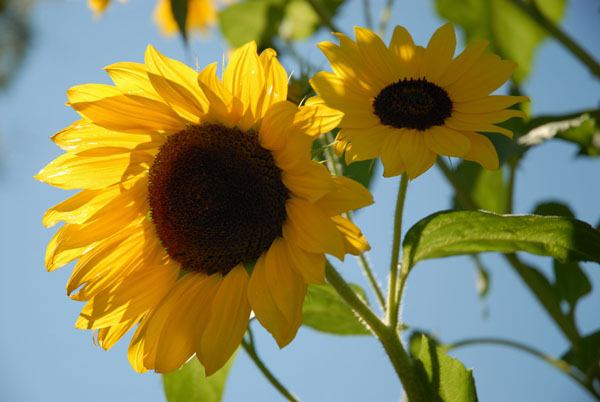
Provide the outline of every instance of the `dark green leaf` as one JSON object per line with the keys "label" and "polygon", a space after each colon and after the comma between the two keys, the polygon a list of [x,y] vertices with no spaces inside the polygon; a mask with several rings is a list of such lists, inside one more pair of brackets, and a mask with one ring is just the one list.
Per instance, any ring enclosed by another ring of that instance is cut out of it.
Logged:
{"label": "dark green leaf", "polygon": [[235,353],[226,364],[219,370],[209,377],[205,376],[204,368],[195,356],[181,368],[173,372],[163,375],[163,383],[166,397],[169,402],[220,402],[222,398],[227,376],[235,358]]}
{"label": "dark green leaf", "polygon": [[568,302],[572,311],[573,311],[578,300],[592,291],[592,287],[590,281],[577,262],[562,263],[558,261],[554,261],[555,286],[554,284],[560,298]]}
{"label": "dark green leaf", "polygon": [[579,147],[578,155],[595,156],[600,155],[600,110],[597,109],[574,114],[555,116],[545,116],[537,118],[527,124],[527,134],[518,139],[518,143],[530,146],[536,145],[546,140],[554,138],[560,139],[574,144]]}
{"label": "dark green leaf", "polygon": [[[491,41],[490,51],[499,54],[504,58],[515,61],[518,65],[513,77],[516,82],[520,82],[528,75],[535,50],[541,40],[547,36],[547,32],[510,0],[436,0],[437,8],[439,14],[450,21],[461,26],[465,31],[467,44],[482,39],[486,39]],[[548,18],[555,22],[559,21],[564,11],[566,0],[534,0],[537,5]]]}
{"label": "dark green leaf", "polygon": [[188,9],[188,0],[171,0],[171,9],[175,20],[178,26],[180,32],[185,42],[187,42],[187,33],[186,24]]}
{"label": "dark green leaf", "polygon": [[[365,326],[359,320],[352,310],[330,285],[309,285],[303,308],[303,324],[323,332],[340,335],[369,335],[371,334]],[[359,286],[351,284],[351,288],[364,300],[367,300],[364,292]]]}
{"label": "dark green leaf", "polygon": [[596,372],[596,378],[600,377],[600,371],[598,367],[600,360],[600,331],[596,331],[588,336],[581,338],[575,346],[562,356],[562,359],[576,367],[583,373],[587,375],[590,373]]}
{"label": "dark green leaf", "polygon": [[[455,177],[463,188],[481,209],[498,213],[503,213],[507,212],[507,190],[504,182],[502,169],[492,171],[484,169],[478,164],[470,161],[462,161],[455,170]],[[463,206],[455,196],[454,205],[458,208],[467,208]]]}
{"label": "dark green leaf", "polygon": [[422,336],[420,352],[417,358],[417,368],[421,381],[426,384],[430,392],[430,396],[429,400],[436,401],[451,401],[470,402],[477,401],[477,397],[474,380],[472,374],[472,370],[467,370],[460,361],[445,354],[442,348],[424,334]]}
{"label": "dark green leaf", "polygon": [[343,158],[339,158],[342,166],[342,174],[347,177],[351,178],[356,181],[360,183],[368,189],[372,183],[372,179],[379,171],[379,165],[376,160],[368,160],[351,163],[350,165],[346,165]]}
{"label": "dark green leaf", "polygon": [[272,46],[272,39],[277,33],[283,17],[283,1],[277,0],[250,0],[233,4],[219,13],[219,24],[223,34],[233,47],[238,47],[252,40],[257,42],[259,49]]}
{"label": "dark green leaf", "polygon": [[426,217],[410,228],[403,243],[403,263],[411,267],[421,260],[464,254],[495,251],[510,253],[520,251],[524,251],[539,255],[549,256],[564,261],[591,261],[600,262],[600,233],[585,222],[570,218],[530,215],[500,215],[479,211],[442,211]]}
{"label": "dark green leaf", "polygon": [[559,216],[571,218],[575,218],[575,216],[569,207],[559,202],[553,201],[541,203],[534,208],[533,214],[539,215],[550,216]]}

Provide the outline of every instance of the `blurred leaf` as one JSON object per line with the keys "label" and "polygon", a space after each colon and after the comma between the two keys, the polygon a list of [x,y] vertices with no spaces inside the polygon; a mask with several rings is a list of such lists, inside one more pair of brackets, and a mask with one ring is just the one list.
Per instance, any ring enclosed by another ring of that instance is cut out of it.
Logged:
{"label": "blurred leaf", "polygon": [[422,260],[456,255],[495,251],[510,253],[520,251],[526,251],[534,254],[554,257],[563,261],[593,261],[600,262],[600,233],[585,222],[565,217],[551,217],[532,215],[500,215],[479,211],[442,211],[426,217],[409,229],[403,243],[403,263],[411,267]]}
{"label": "blurred leaf", "polygon": [[181,36],[187,44],[187,33],[186,24],[188,9],[188,0],[171,0],[171,9],[175,20],[178,26]]}
{"label": "blurred leaf", "polygon": [[0,89],[8,85],[14,75],[19,71],[19,67],[25,55],[25,53],[30,42],[31,30],[28,21],[28,15],[33,2],[30,0],[8,0],[2,2],[0,10]]}
{"label": "blurred leaf", "polygon": [[[491,212],[500,213],[505,213],[507,210],[507,190],[504,182],[502,169],[492,171],[482,168],[479,164],[468,161],[462,161],[454,171],[456,178],[465,190],[480,208]],[[455,208],[467,208],[461,204],[455,196],[454,203]]]}
{"label": "blurred leaf", "polygon": [[[513,76],[514,82],[521,82],[530,72],[533,56],[536,48],[547,35],[547,31],[509,0],[436,0],[438,13],[444,18],[462,27],[466,35],[466,42],[470,43],[482,39],[490,40],[490,51],[499,54],[504,58],[515,61],[518,65]],[[558,22],[563,14],[566,0],[533,0],[543,14],[553,21]]]}
{"label": "blurred leaf", "polygon": [[422,337],[420,350],[417,360],[417,367],[421,380],[428,385],[431,394],[428,400],[449,402],[452,401],[468,402],[477,401],[477,397],[474,380],[472,374],[472,370],[467,370],[463,364],[457,359],[451,357],[444,353],[443,349],[423,333]]}
{"label": "blurred leaf", "polygon": [[[566,301],[570,307],[570,314],[573,314],[577,301],[582,297],[591,292],[592,288],[590,281],[577,262],[562,263],[558,261],[554,261],[554,270],[555,280],[554,287],[560,300]],[[558,202],[552,201],[539,204],[535,207],[534,214],[549,216],[562,216],[570,218],[574,218],[575,216],[568,206]]]}
{"label": "blurred leaf", "polygon": [[556,138],[569,142],[579,146],[579,155],[594,156],[600,156],[600,109],[597,109],[575,114],[556,116],[545,116],[532,120],[528,126],[527,134],[519,138],[518,143],[529,146],[537,145],[549,139]]}
{"label": "blurred leaf", "polygon": [[488,317],[488,312],[487,308],[486,299],[489,292],[490,284],[490,276],[489,271],[483,264],[479,255],[475,253],[472,257],[474,261],[476,268],[476,289],[478,293],[481,303],[482,307],[482,313],[484,317]]}
{"label": "blurred leaf", "polygon": [[[311,327],[319,331],[339,335],[371,335],[369,331],[359,320],[353,311],[331,286],[327,284],[325,285],[309,285],[303,308],[303,324]],[[363,300],[367,301],[365,293],[358,285],[350,284],[353,289]]]}
{"label": "blurred leaf", "polygon": [[547,216],[559,216],[571,218],[575,218],[575,216],[569,207],[559,202],[553,201],[549,201],[547,202],[541,203],[536,206],[532,214]]}
{"label": "blurred leaf", "polygon": [[[310,37],[321,25],[321,20],[319,16],[314,10],[313,6],[307,0],[290,0],[285,9],[285,15],[279,31],[280,36],[287,40],[301,40]],[[314,3],[332,17],[335,15],[337,10],[344,0],[314,0]]]}
{"label": "blurred leaf", "polygon": [[234,47],[238,47],[252,40],[256,41],[260,50],[272,46],[272,39],[277,33],[284,14],[283,8],[284,0],[249,0],[242,2],[236,3],[223,10],[219,14],[219,23],[222,32],[225,37]]}
{"label": "blurred leaf", "polygon": [[600,331],[597,331],[585,337],[584,337],[566,353],[562,357],[562,359],[576,367],[583,373],[589,376],[594,370],[596,374],[596,378],[600,377],[600,370],[598,370],[598,364],[600,360]]}
{"label": "blurred leaf", "polygon": [[167,374],[163,374],[163,383],[166,397],[169,402],[220,402],[224,391],[227,376],[235,358],[235,353],[222,368],[209,377],[205,376],[204,368],[195,356],[181,368],[173,372]]}

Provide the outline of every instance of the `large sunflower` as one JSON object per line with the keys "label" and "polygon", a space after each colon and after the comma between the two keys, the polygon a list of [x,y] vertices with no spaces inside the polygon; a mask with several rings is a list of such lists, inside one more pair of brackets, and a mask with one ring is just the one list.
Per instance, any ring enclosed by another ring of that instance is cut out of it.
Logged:
{"label": "large sunflower", "polygon": [[416,46],[407,30],[399,25],[395,29],[389,47],[374,33],[365,28],[355,27],[356,42],[342,34],[336,34],[340,42],[339,46],[329,42],[321,42],[319,46],[331,63],[333,73],[319,72],[309,82],[321,98],[313,100],[315,104],[322,102],[342,113],[335,149],[340,156],[344,153],[347,163],[381,157],[386,178],[406,172],[409,178],[415,178],[429,169],[439,155],[458,157],[477,162],[487,169],[498,169],[497,152],[490,140],[479,132],[500,133],[512,138],[512,131],[494,125],[513,117],[525,117],[524,112],[505,108],[529,98],[521,96],[488,96],[509,79],[516,66],[514,62],[500,59],[496,54],[483,53],[489,41],[481,41],[470,44],[460,55],[453,59],[456,43],[454,28],[448,23],[436,31],[426,47]]}
{"label": "large sunflower", "polygon": [[66,289],[72,299],[86,302],[75,327],[96,330],[99,344],[107,349],[139,322],[129,349],[129,360],[136,371],[172,372],[195,353],[210,375],[222,366],[236,349],[246,329],[251,311],[282,347],[291,342],[301,324],[302,306],[308,283],[324,283],[325,252],[342,259],[346,253],[356,254],[370,248],[358,228],[339,214],[372,203],[371,193],[359,184],[345,177],[332,177],[324,166],[310,159],[311,139],[332,128],[330,117],[324,117],[317,106],[298,107],[287,100],[287,75],[271,48],[258,55],[253,41],[234,52],[219,81],[215,62],[199,73],[148,48],[144,64],[118,63],[105,68],[117,86],[93,84],[77,86],[67,91],[69,103],[83,118],[52,137],[53,141],[67,152],[40,171],[36,178],[59,188],[84,190],[49,210],[44,217],[46,227],[65,221],[48,246],[45,264],[50,271],[79,258]]}

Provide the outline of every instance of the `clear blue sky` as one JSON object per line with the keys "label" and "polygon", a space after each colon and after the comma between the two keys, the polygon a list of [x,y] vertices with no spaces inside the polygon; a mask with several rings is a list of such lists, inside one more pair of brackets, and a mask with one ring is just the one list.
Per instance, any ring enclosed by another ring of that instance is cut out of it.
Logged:
{"label": "clear blue sky", "polygon": [[[164,401],[160,376],[152,373],[136,374],[125,357],[129,336],[107,353],[92,344],[91,332],[74,329],[74,323],[83,304],[68,299],[64,290],[72,265],[48,274],[43,266],[45,247],[56,229],[44,229],[40,219],[47,208],[65,199],[69,193],[32,180],[33,174],[62,152],[47,138],[79,117],[65,105],[67,88],[86,82],[110,83],[102,67],[118,61],[141,61],[149,42],[166,55],[189,63],[197,57],[200,67],[221,59],[227,47],[216,31],[211,40],[193,41],[189,57],[178,39],[162,39],[150,21],[154,1],[138,0],[115,4],[100,20],[94,22],[84,0],[62,1],[40,1],[31,14],[33,40],[26,59],[11,86],[0,95],[0,198],[2,273],[0,284],[0,401],[52,402],[57,401]],[[488,300],[489,317],[484,319],[476,291],[474,269],[469,259],[462,257],[420,263],[409,278],[403,311],[405,323],[437,333],[446,342],[472,336],[500,336],[530,344],[552,355],[560,355],[568,344],[512,271],[496,255],[485,255],[484,262],[491,270],[492,286]],[[374,339],[366,337],[333,337],[302,328],[291,345],[280,351],[268,333],[258,326],[254,327],[260,354],[283,382],[305,401],[398,401],[402,392],[387,358]],[[600,220],[599,160],[575,158],[576,147],[551,141],[528,153],[517,176],[515,212],[527,213],[541,200],[558,199],[567,201],[579,218],[595,224]],[[577,384],[553,368],[519,352],[491,346],[465,348],[453,354],[473,370],[481,401],[583,401],[592,400]],[[547,40],[539,51],[532,78],[524,87],[536,113],[570,112],[599,105],[600,84],[558,45]],[[358,214],[358,223],[375,249],[370,254],[381,282],[386,278],[397,179],[379,179],[374,186],[376,205]],[[405,229],[433,211],[449,208],[451,191],[435,168],[409,185]],[[232,370],[225,395],[225,401],[277,401],[281,399],[241,350]],[[599,5],[595,0],[571,1],[563,26],[599,60],[600,56],[598,37]],[[424,44],[442,21],[434,13],[430,1],[398,1],[390,22],[406,26],[419,44]],[[581,300],[576,315],[584,335],[600,327],[600,291]],[[358,0],[350,0],[336,24],[347,33],[353,25],[365,25]],[[327,68],[326,60],[313,44],[331,37],[322,31],[315,40],[301,45],[313,64]],[[365,284],[357,264],[350,258],[341,271],[352,282]],[[597,264],[583,265],[595,287],[600,286],[600,270]],[[527,258],[551,273],[549,258]],[[291,60],[282,60],[288,71],[296,67]],[[384,1],[373,1],[377,15]]]}

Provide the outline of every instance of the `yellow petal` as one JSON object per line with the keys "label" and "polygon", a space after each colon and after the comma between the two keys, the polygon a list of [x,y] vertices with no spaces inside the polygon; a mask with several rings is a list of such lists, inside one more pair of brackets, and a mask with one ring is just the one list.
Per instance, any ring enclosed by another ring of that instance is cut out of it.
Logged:
{"label": "yellow petal", "polygon": [[453,115],[459,120],[466,122],[477,124],[491,124],[503,122],[511,118],[516,117],[525,118],[527,117],[526,113],[520,110],[510,109],[505,109],[496,111],[483,113],[470,113],[454,112]]}
{"label": "yellow petal", "polygon": [[406,171],[409,179],[414,179],[429,169],[435,162],[436,156],[425,144],[422,133],[412,130],[406,130],[406,132],[401,136],[398,148],[402,157],[402,160],[406,167]]}
{"label": "yellow petal", "polygon": [[504,135],[512,139],[513,134],[510,130],[490,124],[483,123],[471,122],[459,119],[455,116],[449,116],[445,121],[445,125],[453,129],[461,131],[467,131],[490,132],[496,132]]}
{"label": "yellow petal", "polygon": [[348,80],[339,77],[334,74],[326,72],[319,72],[310,79],[310,84],[319,95],[324,99],[328,106],[332,107],[345,113],[349,113],[353,110],[372,110],[372,100],[379,92],[370,92],[360,91],[354,86],[349,84]]}
{"label": "yellow petal", "polygon": [[83,309],[74,327],[82,329],[102,328],[129,321],[155,307],[172,288],[180,271],[179,264],[173,261],[166,264],[154,265],[147,265],[117,281],[113,286],[99,292],[89,300]]}
{"label": "yellow petal", "polygon": [[493,96],[488,96],[475,100],[464,102],[453,102],[453,110],[457,112],[468,113],[482,113],[495,112],[511,106],[517,103],[530,101],[528,97],[524,96],[491,95]]}
{"label": "yellow petal", "polygon": [[[302,321],[302,306],[307,287],[301,276],[293,270],[286,248],[284,240],[279,236],[272,244],[260,264],[257,263],[253,272],[248,289],[249,300],[257,318],[261,323],[275,338],[280,348],[284,347],[293,340]],[[262,291],[270,296],[264,297],[259,296]],[[280,314],[272,310],[278,310]]]}
{"label": "yellow petal", "polygon": [[344,241],[344,245],[347,253],[354,255],[358,255],[363,252],[371,249],[371,248],[361,231],[354,223],[340,216],[334,216],[330,218],[335,224],[337,228],[340,232]]}
{"label": "yellow petal", "polygon": [[285,186],[297,196],[307,199],[313,203],[335,188],[331,178],[331,175],[326,167],[319,163],[312,161],[308,161],[299,168],[291,170],[286,170],[282,172],[282,181]]}
{"label": "yellow petal", "polygon": [[98,329],[96,333],[96,343],[105,350],[108,350],[130,330],[139,322],[142,317],[141,315],[133,319],[108,327]]}
{"label": "yellow petal", "polygon": [[333,185],[333,190],[329,192],[314,204],[319,207],[329,216],[339,215],[344,212],[361,208],[365,206],[370,205],[374,202],[373,197],[367,188],[350,178],[342,176],[332,177]]}
{"label": "yellow petal", "polygon": [[155,99],[160,101],[160,96],[152,86],[148,77],[146,66],[140,63],[124,62],[118,62],[104,68],[112,79],[118,89],[124,93],[143,96]]}
{"label": "yellow petal", "polygon": [[295,169],[304,165],[311,157],[311,149],[313,138],[301,131],[295,130],[291,130],[286,133],[282,133],[281,135],[285,135],[285,141],[282,149],[273,151],[272,155],[278,167],[285,171]]}
{"label": "yellow petal", "polygon": [[259,58],[263,66],[265,78],[264,89],[260,95],[257,104],[257,118],[262,118],[270,107],[276,103],[287,100],[288,80],[286,72],[277,59],[277,53],[272,49],[266,49],[261,54]]}
{"label": "yellow petal", "polygon": [[470,148],[470,143],[468,139],[458,131],[450,129],[444,126],[434,126],[422,133],[425,143],[429,149],[439,155],[454,157],[464,157],[468,152]]}
{"label": "yellow petal", "polygon": [[400,64],[397,57],[394,57],[392,51],[391,53],[379,36],[366,28],[356,27],[354,29],[358,49],[362,56],[363,62],[368,66],[368,70],[374,73],[370,79],[378,81],[381,88],[382,88],[396,81],[401,77]]}
{"label": "yellow petal", "polygon": [[497,55],[489,54],[483,54],[481,58],[474,63],[472,67],[467,70],[463,76],[453,83],[447,86],[446,89],[451,95],[453,102],[463,102],[483,97],[494,91],[506,82],[510,77],[516,67],[516,63],[508,60],[501,60]]}
{"label": "yellow petal", "polygon": [[197,350],[203,333],[206,329],[208,324],[213,301],[223,281],[220,274],[214,274],[207,277],[202,274],[193,273],[190,281],[196,282],[182,296],[179,300],[173,302],[174,306],[169,315],[167,323],[162,329],[157,347],[155,371],[161,373],[168,373],[182,366]]}
{"label": "yellow petal", "polygon": [[344,247],[342,239],[335,226],[326,214],[319,208],[302,199],[296,198],[291,198],[286,202],[287,220],[283,226],[284,237],[288,238],[300,247],[306,251],[314,253],[327,253],[335,256],[341,260],[344,258]]}
{"label": "yellow petal", "polygon": [[483,135],[474,132],[464,131],[462,133],[469,139],[471,146],[468,154],[464,156],[464,159],[476,162],[482,165],[485,169],[492,170],[498,169],[499,165],[498,155],[494,146],[490,140]]}
{"label": "yellow petal", "polygon": [[435,83],[441,75],[446,71],[454,55],[456,44],[456,39],[453,25],[450,22],[441,27],[434,33],[427,46],[424,53],[423,68],[427,79]]}
{"label": "yellow petal", "polygon": [[209,321],[202,335],[197,353],[200,360],[204,366],[207,376],[211,375],[224,365],[239,346],[247,327],[250,314],[250,305],[248,301],[247,291],[249,279],[248,274],[242,266],[238,265],[231,270],[224,278],[213,299]]}
{"label": "yellow petal", "polygon": [[186,121],[179,116],[166,104],[156,100],[137,95],[124,94],[115,87],[97,84],[86,84],[71,88],[67,92],[70,104],[79,114],[99,125],[114,130],[149,130],[153,132],[175,132],[184,128]]}
{"label": "yellow petal", "polygon": [[217,63],[212,63],[205,68],[198,76],[198,83],[208,101],[208,107],[207,114],[204,118],[205,122],[222,123],[229,127],[235,126],[241,117],[243,112],[243,106],[238,98],[234,98],[230,92],[221,82],[218,78],[216,73]]}
{"label": "yellow petal", "polygon": [[337,127],[343,114],[336,109],[329,107],[321,97],[313,97],[308,99],[304,106],[301,106],[298,111],[295,118],[295,124],[307,134],[312,136],[317,137]]}
{"label": "yellow petal", "polygon": [[91,242],[82,246],[69,248],[62,244],[64,240],[76,235],[77,229],[79,225],[66,224],[57,231],[46,248],[45,261],[46,270],[50,272],[63,266],[80,257],[85,252],[91,249],[98,244],[95,242]]}
{"label": "yellow petal", "polygon": [[203,113],[208,107],[208,103],[197,83],[198,79],[198,73],[180,62],[166,57],[161,54],[149,44],[145,56],[145,61],[148,71],[148,75],[149,79],[157,93],[159,93],[166,103],[170,105],[180,115],[187,120],[197,123]]}
{"label": "yellow petal", "polygon": [[411,36],[409,32],[403,26],[396,26],[393,33],[389,48],[391,51],[397,55],[400,64],[400,68],[404,73],[404,77],[416,78],[418,65],[416,62],[417,51]]}
{"label": "yellow petal", "polygon": [[437,84],[445,87],[455,82],[465,74],[482,55],[485,49],[490,42],[486,40],[482,40],[470,44],[454,59],[449,64],[446,70],[437,81]]}
{"label": "yellow petal", "polygon": [[346,148],[346,154],[345,159],[347,164],[356,161],[366,160],[376,158],[382,151],[382,147],[389,136],[396,135],[397,130],[383,125],[378,125],[374,127],[366,130],[360,129],[355,129],[343,128],[338,134],[338,139],[343,138],[351,143]]}
{"label": "yellow petal", "polygon": [[122,153],[105,156],[83,156],[67,153],[58,157],[41,170],[33,177],[38,180],[63,189],[101,189],[141,174],[148,169],[153,160],[152,155],[144,152]]}
{"label": "yellow petal", "polygon": [[310,284],[325,284],[325,265],[326,259],[324,253],[310,253],[303,250],[284,236],[284,241],[289,259],[292,267],[297,273],[303,277],[305,283]]}
{"label": "yellow petal", "polygon": [[384,167],[384,177],[391,177],[399,175],[406,171],[406,165],[402,157],[401,146],[402,148],[401,138],[407,130],[397,130],[393,134],[389,135],[381,147],[381,160]]}
{"label": "yellow petal", "polygon": [[262,121],[259,133],[259,142],[261,146],[269,150],[282,150],[285,146],[287,138],[287,129],[292,123],[298,110],[297,106],[290,102],[279,102],[272,106],[268,111]]}

